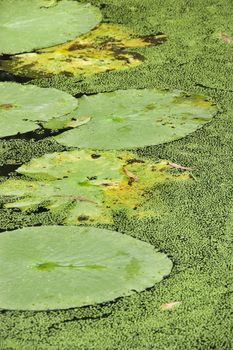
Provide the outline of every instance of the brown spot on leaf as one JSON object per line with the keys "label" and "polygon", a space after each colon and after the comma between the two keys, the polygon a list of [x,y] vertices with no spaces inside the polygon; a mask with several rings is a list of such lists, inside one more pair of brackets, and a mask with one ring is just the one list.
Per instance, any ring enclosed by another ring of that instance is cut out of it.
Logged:
{"label": "brown spot on leaf", "polygon": [[87,176],[88,180],[92,181],[93,180],[97,180],[97,176],[91,176],[93,177],[88,177]]}
{"label": "brown spot on leaf", "polygon": [[77,195],[66,195],[68,196],[63,196],[72,200],[83,202],[88,202],[93,204],[97,204],[96,202],[86,197]]}
{"label": "brown spot on leaf", "polygon": [[115,53],[115,57],[119,60],[122,60],[129,64],[130,64],[130,60],[127,56],[116,54]]}
{"label": "brown spot on leaf", "polygon": [[86,215],[81,215],[78,217],[78,221],[85,221],[89,219],[90,218]]}
{"label": "brown spot on leaf", "polygon": [[137,52],[131,52],[132,55],[134,59],[141,61],[145,61],[145,57],[139,53]]}
{"label": "brown spot on leaf", "polygon": [[142,39],[144,42],[151,43],[153,45],[157,45],[162,44],[167,41],[167,37],[163,34],[159,34],[159,35],[150,36],[146,36],[142,37]]}
{"label": "brown spot on leaf", "polygon": [[63,72],[59,73],[67,77],[73,77],[73,73],[65,71],[61,71]]}
{"label": "brown spot on leaf", "polygon": [[88,46],[86,45],[75,43],[71,45],[66,49],[69,51],[81,50],[82,49]]}
{"label": "brown spot on leaf", "polygon": [[93,154],[90,156],[94,159],[97,159],[101,157],[99,154]]}
{"label": "brown spot on leaf", "polygon": [[100,184],[100,186],[109,187],[118,187],[119,186],[119,182],[115,181],[116,182],[104,182]]}
{"label": "brown spot on leaf", "polygon": [[11,103],[4,103],[6,104],[1,104],[0,107],[2,109],[6,109],[6,110],[16,107]]}
{"label": "brown spot on leaf", "polygon": [[136,158],[132,159],[128,159],[127,161],[127,164],[140,163],[145,163],[145,161],[138,159],[134,159]]}

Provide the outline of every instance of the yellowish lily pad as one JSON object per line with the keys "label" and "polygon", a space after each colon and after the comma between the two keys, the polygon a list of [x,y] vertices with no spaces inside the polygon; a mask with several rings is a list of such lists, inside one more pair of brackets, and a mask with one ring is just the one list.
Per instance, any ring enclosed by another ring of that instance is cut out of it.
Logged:
{"label": "yellowish lily pad", "polygon": [[119,25],[113,24],[101,24],[96,29],[73,40],[63,44],[39,50],[31,53],[20,54],[12,57],[8,60],[4,60],[0,61],[1,66],[3,70],[9,71],[15,74],[31,77],[49,76],[59,74],[74,75],[83,74],[87,75],[97,73],[125,69],[139,65],[143,62],[144,58],[141,54],[125,51],[128,49],[144,47],[161,44],[166,41],[166,36],[161,34],[144,37],[137,37],[133,36],[129,29]]}
{"label": "yellowish lily pad", "polygon": [[22,210],[33,210],[39,207],[43,207],[53,212],[66,214],[65,223],[77,225],[85,223],[113,223],[113,211],[125,210],[129,216],[146,217],[161,214],[161,203],[149,210],[144,208],[149,198],[146,191],[152,187],[168,181],[182,181],[190,178],[189,172],[176,173],[166,160],[156,163],[136,157],[134,153],[113,151],[97,152],[89,150],[71,151],[49,154],[34,159],[29,163],[18,168],[17,172],[28,176],[28,179],[23,178],[9,179],[0,185],[0,196],[7,196],[8,201],[5,205],[6,208],[18,208]]}

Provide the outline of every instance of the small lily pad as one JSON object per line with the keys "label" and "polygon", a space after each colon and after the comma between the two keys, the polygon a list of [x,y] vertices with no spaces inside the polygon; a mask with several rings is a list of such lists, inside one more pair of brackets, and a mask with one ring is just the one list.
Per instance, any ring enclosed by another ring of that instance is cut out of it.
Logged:
{"label": "small lily pad", "polygon": [[33,50],[58,44],[71,40],[84,33],[88,32],[98,24],[102,18],[101,13],[99,9],[89,4],[83,4],[76,1],[64,0],[57,1],[33,0],[8,0],[1,1],[0,22],[0,30],[1,34],[0,41],[0,54],[12,54],[24,52],[29,52]]}
{"label": "small lily pad", "polygon": [[82,148],[103,149],[129,149],[164,143],[179,139],[193,132],[211,120],[217,112],[215,104],[203,96],[195,95],[188,95],[181,91],[176,90],[172,91],[153,89],[144,89],[142,90],[131,89],[127,90],[121,90],[108,93],[101,93],[89,96],[84,96],[79,99],[79,104],[75,112],[79,117],[85,116],[90,116],[90,121],[84,125],[65,132],[55,137],[56,141],[64,145]]}
{"label": "small lily pad", "polygon": [[110,71],[126,69],[140,65],[144,59],[143,55],[126,50],[129,49],[159,45],[166,41],[166,36],[162,34],[143,37],[136,37],[131,34],[129,29],[116,24],[109,24],[103,23],[90,32],[79,37],[73,40],[60,45],[39,50],[35,52],[16,55],[0,61],[2,69],[13,73],[17,75],[34,78],[59,74],[72,75],[86,75]]}
{"label": "small lily pad", "polygon": [[148,287],[152,287],[171,271],[172,263],[166,255],[155,250],[153,246],[147,243],[117,232],[89,227],[61,226],[43,226],[41,227],[30,227],[0,234],[0,262],[1,266],[0,275],[0,308],[18,310],[41,310],[64,309],[106,302],[144,290]]}
{"label": "small lily pad", "polygon": [[74,225],[98,223],[113,223],[113,211],[125,210],[129,216],[140,217],[138,218],[160,215],[165,205],[158,200],[158,205],[148,209],[143,208],[149,197],[145,191],[152,187],[168,181],[180,181],[189,179],[189,173],[185,172],[173,175],[171,168],[166,161],[155,163],[135,157],[135,154],[127,152],[96,152],[89,150],[82,150],[48,154],[33,160],[17,169],[17,173],[26,175],[29,179],[23,178],[10,179],[0,184],[0,196],[6,196],[5,208],[17,208],[23,211],[36,210],[38,206],[46,208],[54,213],[61,213],[65,218],[65,223]]}
{"label": "small lily pad", "polygon": [[0,82],[0,137],[10,136],[19,133],[23,133],[35,130],[39,128],[40,124],[52,118],[62,116],[70,112],[77,107],[77,99],[66,93],[52,88],[41,88],[31,85],[23,85],[15,83],[5,82]]}

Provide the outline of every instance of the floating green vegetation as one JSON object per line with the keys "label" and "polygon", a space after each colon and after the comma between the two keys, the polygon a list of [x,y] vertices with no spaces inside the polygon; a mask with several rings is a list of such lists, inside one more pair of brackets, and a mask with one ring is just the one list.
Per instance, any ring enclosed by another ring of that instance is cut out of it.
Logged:
{"label": "floating green vegetation", "polygon": [[77,109],[72,112],[70,116],[58,120],[54,119],[44,126],[55,130],[59,125],[60,120],[60,127],[69,126],[69,122],[81,120],[87,121],[80,126],[70,125],[71,129],[55,137],[55,140],[63,145],[83,148],[100,149],[128,149],[164,143],[176,140],[185,136],[193,132],[211,120],[218,110],[213,103],[202,96],[194,95],[188,95],[179,90],[172,91],[152,89],[144,89],[140,90],[130,89],[80,97]]}
{"label": "floating green vegetation", "polygon": [[143,37],[133,37],[129,30],[122,26],[114,24],[101,24],[99,27],[88,33],[73,40],[60,45],[40,50],[36,52],[16,55],[7,60],[0,61],[2,69],[13,72],[15,74],[31,77],[36,77],[47,76],[55,74],[67,74],[71,75],[100,73],[101,72],[126,69],[143,63],[144,57],[138,53],[128,52],[126,49],[138,48],[160,44],[166,41],[166,35],[155,35]]}
{"label": "floating green vegetation", "polygon": [[101,21],[102,17],[99,9],[89,4],[81,4],[76,1],[64,0],[57,1],[37,0],[9,0],[5,1],[1,1],[0,22],[0,30],[1,34],[0,41],[0,54],[12,54],[32,51],[36,49],[59,44],[71,40],[80,35],[89,31],[97,25]]}
{"label": "floating green vegetation", "polygon": [[0,82],[0,137],[8,136],[35,130],[40,128],[40,124],[52,118],[62,116],[70,112],[77,107],[77,99],[66,93],[52,88],[41,88],[31,85],[23,85],[15,83],[4,82]]}
{"label": "floating green vegetation", "polygon": [[30,227],[0,234],[0,248],[1,252],[0,259],[1,268],[0,273],[0,307],[5,309],[26,310],[39,310],[64,309],[105,302],[141,291],[161,281],[163,277],[169,274],[173,264],[165,255],[155,250],[153,246],[147,243],[117,232],[89,227],[55,226],[44,226],[40,227]]}
{"label": "floating green vegetation", "polygon": [[116,152],[112,151],[102,152],[97,152],[89,150],[71,151],[49,154],[33,160],[17,169],[17,173],[27,175],[28,178],[9,179],[0,184],[0,195],[5,197],[5,208],[18,208],[24,211],[35,210],[39,207],[46,208],[52,212],[65,213],[64,223],[77,225],[85,223],[113,223],[113,211],[125,210],[130,217],[134,216],[139,218],[160,215],[162,209],[160,203],[149,210],[144,207],[149,197],[147,190],[153,186],[169,181],[186,180],[190,178],[189,172],[177,173],[172,173],[172,167],[165,161],[156,163],[138,158],[134,154],[127,152]]}

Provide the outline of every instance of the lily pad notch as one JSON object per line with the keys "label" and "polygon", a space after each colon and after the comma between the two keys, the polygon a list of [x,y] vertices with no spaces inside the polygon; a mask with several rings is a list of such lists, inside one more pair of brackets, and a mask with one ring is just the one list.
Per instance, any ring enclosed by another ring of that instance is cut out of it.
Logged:
{"label": "lily pad notch", "polygon": [[0,308],[12,310],[31,310],[35,311],[65,309],[90,305],[111,301],[122,296],[127,296],[153,286],[170,273],[172,266],[172,262],[166,255],[155,250],[153,246],[147,243],[117,232],[89,227],[61,226],[43,226],[39,227],[30,227],[0,234],[0,262],[1,266],[0,275]]}

